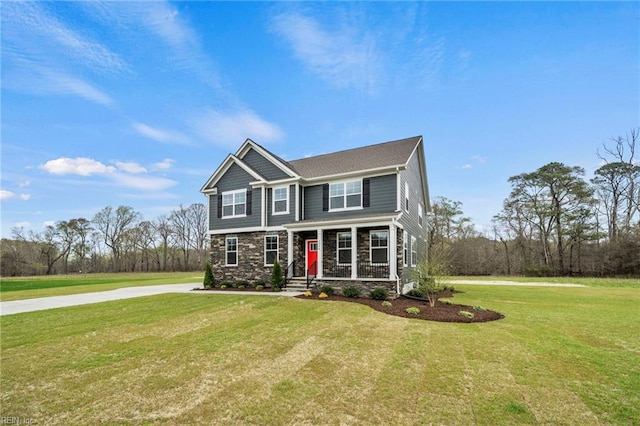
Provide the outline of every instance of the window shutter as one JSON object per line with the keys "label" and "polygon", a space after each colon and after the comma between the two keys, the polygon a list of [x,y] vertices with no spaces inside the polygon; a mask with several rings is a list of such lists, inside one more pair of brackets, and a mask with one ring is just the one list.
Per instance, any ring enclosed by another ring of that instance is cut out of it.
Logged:
{"label": "window shutter", "polygon": [[250,189],[248,189],[246,193],[246,215],[251,215],[252,213],[252,190]]}
{"label": "window shutter", "polygon": [[363,178],[363,207],[365,208],[370,207],[370,180],[369,178],[365,178],[364,180]]}
{"label": "window shutter", "polygon": [[217,216],[218,218],[222,218],[222,208],[223,198],[221,194],[220,193],[217,197]]}
{"label": "window shutter", "polygon": [[324,184],[323,187],[323,197],[322,201],[323,205],[323,211],[325,211],[325,212],[329,210],[329,184]]}

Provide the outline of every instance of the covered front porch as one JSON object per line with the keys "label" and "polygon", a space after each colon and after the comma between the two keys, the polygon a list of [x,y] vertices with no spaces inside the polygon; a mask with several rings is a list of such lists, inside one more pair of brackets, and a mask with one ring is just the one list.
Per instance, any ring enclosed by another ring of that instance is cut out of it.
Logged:
{"label": "covered front porch", "polygon": [[401,250],[397,249],[402,246],[402,234],[394,217],[378,217],[374,220],[364,218],[336,221],[297,222],[285,226],[288,233],[288,259],[292,260],[287,266],[285,273],[288,279],[297,278],[321,281],[390,281],[397,282],[401,266]]}

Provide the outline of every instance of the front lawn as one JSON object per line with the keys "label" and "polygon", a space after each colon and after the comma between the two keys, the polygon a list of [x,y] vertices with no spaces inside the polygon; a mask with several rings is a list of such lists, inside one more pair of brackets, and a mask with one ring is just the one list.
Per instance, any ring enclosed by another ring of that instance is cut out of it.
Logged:
{"label": "front lawn", "polygon": [[640,345],[639,292],[632,288],[550,288],[455,285],[466,293],[455,295],[455,302],[499,311],[507,316],[503,320],[478,324],[437,323],[389,316],[362,305],[270,296],[171,294],[2,317],[1,416],[18,417],[42,424],[541,424],[638,424],[640,420]]}
{"label": "front lawn", "polygon": [[22,277],[2,277],[0,287],[0,300],[5,301],[85,293],[91,292],[112,290],[125,287],[151,285],[187,283],[192,282],[202,285],[203,273],[199,272],[176,272],[174,273],[116,273],[82,274]]}

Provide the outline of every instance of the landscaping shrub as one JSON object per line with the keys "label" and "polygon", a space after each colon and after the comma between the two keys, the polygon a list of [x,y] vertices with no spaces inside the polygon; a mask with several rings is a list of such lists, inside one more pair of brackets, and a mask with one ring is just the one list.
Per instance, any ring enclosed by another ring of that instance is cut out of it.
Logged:
{"label": "landscaping shrub", "polygon": [[407,294],[407,295],[415,297],[425,298],[426,295],[424,291],[420,289],[411,289]]}
{"label": "landscaping shrub", "polygon": [[205,266],[205,271],[203,283],[203,287],[206,289],[214,288],[215,286],[215,280],[213,276],[212,268],[210,262],[207,262]]}
{"label": "landscaping shrub", "polygon": [[487,310],[483,307],[479,305],[475,305],[473,308],[475,311],[482,312],[486,311]]}
{"label": "landscaping shrub", "polygon": [[254,280],[253,287],[256,288],[259,286],[262,286],[263,289],[266,285],[266,282],[263,280],[256,280],[255,282]]}
{"label": "landscaping shrub", "polygon": [[342,293],[345,297],[349,297],[351,298],[359,296],[360,292],[361,291],[357,288],[353,286],[347,286],[342,289]]}
{"label": "landscaping shrub", "polygon": [[384,307],[392,307],[392,303],[389,301],[386,300],[381,303],[381,305]]}
{"label": "landscaping shrub", "polygon": [[275,259],[272,271],[271,278],[271,286],[274,291],[280,291],[282,287],[284,282],[284,278],[283,276],[281,267],[277,259]]}
{"label": "landscaping shrub", "polygon": [[260,291],[264,289],[264,286],[262,285],[256,285],[255,288],[257,291]]}
{"label": "landscaping shrub", "polygon": [[471,312],[462,310],[458,312],[459,317],[460,316],[462,316],[469,319],[473,319],[475,315]]}
{"label": "landscaping shrub", "polygon": [[322,285],[319,289],[320,293],[324,293],[328,296],[330,296],[334,294],[334,288],[328,285]]}
{"label": "landscaping shrub", "polygon": [[379,288],[381,287],[373,289],[370,293],[370,297],[375,300],[386,300],[388,296],[388,290],[385,288]]}
{"label": "landscaping shrub", "polygon": [[321,292],[318,296],[320,298],[326,298],[330,297],[324,292]]}
{"label": "landscaping shrub", "polygon": [[420,309],[417,307],[409,307],[404,310],[409,314],[416,315],[420,313]]}

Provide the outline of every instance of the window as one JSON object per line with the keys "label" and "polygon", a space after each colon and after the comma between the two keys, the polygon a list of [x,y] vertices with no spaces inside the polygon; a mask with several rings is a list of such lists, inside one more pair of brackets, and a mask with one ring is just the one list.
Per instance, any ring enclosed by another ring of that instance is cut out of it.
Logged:
{"label": "window", "polygon": [[289,211],[289,186],[284,186],[286,187],[273,188],[273,214],[287,214]]}
{"label": "window", "polygon": [[238,266],[238,255],[237,257],[238,249],[238,241],[237,237],[227,237],[225,247],[225,257],[227,266]]}
{"label": "window", "polygon": [[274,262],[278,257],[278,235],[266,235],[265,238],[265,266],[270,266],[274,264]]}
{"label": "window", "polygon": [[418,222],[420,227],[424,226],[423,225],[423,209],[422,204],[418,204]]}
{"label": "window", "polygon": [[409,248],[408,250],[409,239],[408,232],[404,230],[403,235],[403,266],[408,266],[409,258]]}
{"label": "window", "polygon": [[246,189],[241,189],[243,190],[223,192],[222,197],[222,217],[225,218],[229,217],[246,216]]}
{"label": "window", "polygon": [[411,237],[411,265],[415,267],[417,264],[417,241],[415,237]]}
{"label": "window", "polygon": [[405,209],[408,213],[409,209],[409,187],[408,183],[405,182]]}
{"label": "window", "polygon": [[370,243],[371,249],[370,257],[372,263],[388,263],[388,231],[371,231],[370,236]]}
{"label": "window", "polygon": [[361,208],[362,206],[362,181],[356,180],[357,181],[352,181],[337,183],[333,183],[329,185],[329,210]]}
{"label": "window", "polygon": [[343,265],[351,263],[351,257],[352,245],[351,233],[337,233],[337,253],[338,263]]}

